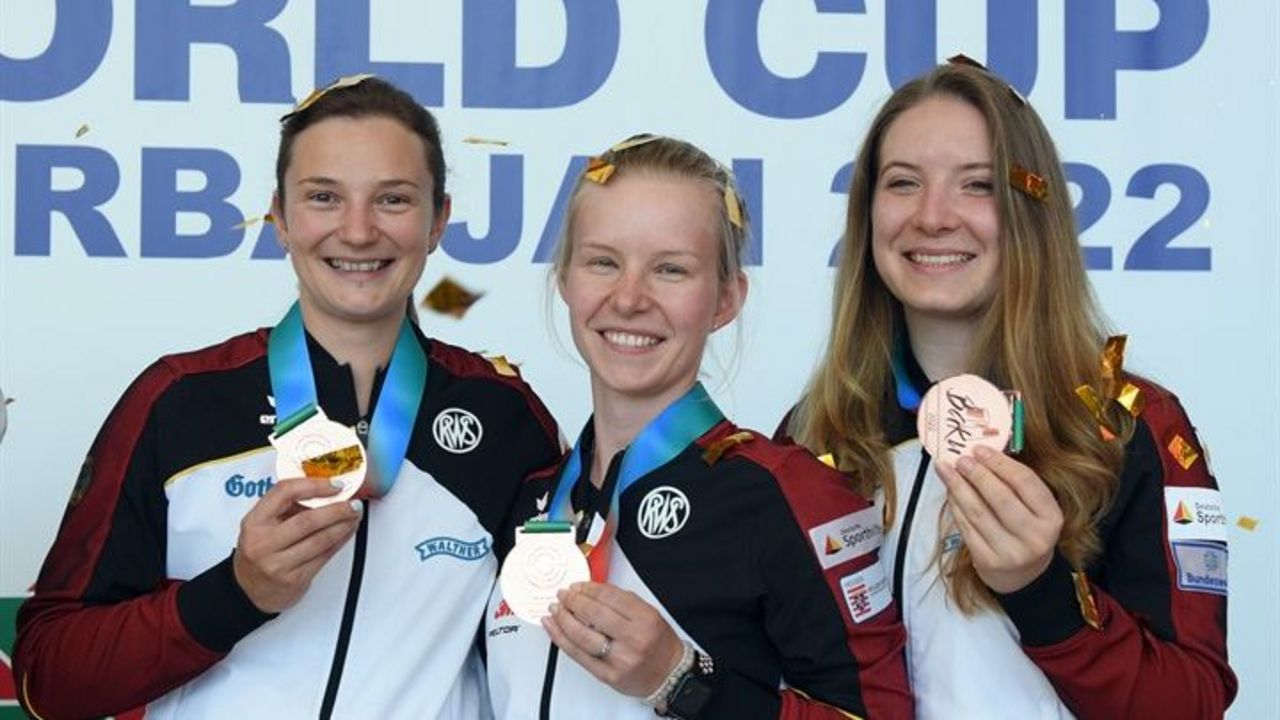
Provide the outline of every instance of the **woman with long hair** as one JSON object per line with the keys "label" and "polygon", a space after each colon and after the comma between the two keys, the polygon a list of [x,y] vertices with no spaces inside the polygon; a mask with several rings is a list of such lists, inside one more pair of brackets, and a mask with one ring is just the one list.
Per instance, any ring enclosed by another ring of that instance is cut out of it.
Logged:
{"label": "woman with long hair", "polygon": [[[880,531],[865,532],[876,512],[841,477],[800,448],[779,446],[726,420],[697,379],[708,337],[737,318],[748,288],[740,260],[749,226],[730,172],[700,149],[682,141],[644,134],[624,141],[591,162],[569,202],[552,276],[567,307],[573,339],[589,370],[593,413],[561,469],[527,483],[504,543],[514,542],[486,615],[489,685],[498,718],[640,720],[658,714],[683,718],[904,718],[912,713],[901,650],[905,641],[876,552]],[[546,582],[571,575],[568,560],[577,560],[582,581],[549,595]]]}
{"label": "woman with long hair", "polygon": [[[921,717],[1209,717],[1221,715],[1235,693],[1235,680],[1226,662],[1226,533],[1219,495],[1194,432],[1176,398],[1165,389],[1123,370],[1123,337],[1109,339],[1083,267],[1066,180],[1051,138],[1031,105],[1006,82],[963,58],[899,87],[876,115],[855,164],[835,289],[830,339],[820,366],[780,432],[833,459],[883,511],[887,537],[882,551],[908,631],[910,675]],[[935,383],[962,374],[977,374],[1001,390],[1016,391],[1025,448],[1015,456],[980,446],[953,463],[929,456],[916,434],[921,397]]]}

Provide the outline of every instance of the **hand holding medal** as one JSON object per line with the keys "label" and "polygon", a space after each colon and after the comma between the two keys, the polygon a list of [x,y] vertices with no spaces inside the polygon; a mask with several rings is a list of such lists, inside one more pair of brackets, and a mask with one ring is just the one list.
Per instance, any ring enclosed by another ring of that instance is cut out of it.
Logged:
{"label": "hand holding medal", "polygon": [[1061,510],[1049,487],[1031,468],[1000,451],[1007,447],[1012,451],[1022,450],[1022,416],[1021,397],[1015,393],[1004,393],[978,376],[962,375],[938,382],[922,399],[918,417],[918,431],[926,449],[934,459],[938,475],[947,487],[949,508],[973,560],[973,566],[984,583],[997,593],[1010,593],[1025,587],[1049,566],[1059,538],[1063,521]]}
{"label": "hand holding medal", "polygon": [[279,423],[276,432],[268,438],[276,448],[276,478],[306,477],[311,478],[327,478],[338,490],[337,494],[301,500],[302,505],[313,508],[348,500],[356,496],[365,479],[367,463],[364,450],[354,430],[328,419],[322,410],[313,405],[309,405]]}

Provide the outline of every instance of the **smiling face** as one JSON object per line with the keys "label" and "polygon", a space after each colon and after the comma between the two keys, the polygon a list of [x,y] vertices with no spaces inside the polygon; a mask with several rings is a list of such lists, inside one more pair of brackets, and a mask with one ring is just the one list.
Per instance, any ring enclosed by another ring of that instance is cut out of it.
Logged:
{"label": "smiling face", "polygon": [[561,293],[568,307],[574,341],[590,369],[597,406],[602,400],[642,401],[661,408],[673,401],[695,384],[707,337],[737,316],[746,292],[746,276],[740,271],[724,282],[717,276],[722,242],[719,214],[722,200],[707,183],[660,173],[636,172],[615,177],[607,185],[585,184],[577,198],[569,259],[560,280]]}
{"label": "smiling face", "polygon": [[970,104],[949,96],[932,96],[900,114],[883,136],[872,204],[872,248],[875,267],[892,294],[901,302],[908,322],[925,318],[973,324],[990,303],[1000,277],[999,218],[994,190],[991,146],[985,117]]}
{"label": "smiling face", "polygon": [[432,205],[433,180],[426,164],[423,141],[399,122],[379,115],[355,118],[331,117],[309,126],[296,137],[285,178],[283,206],[277,196],[273,206],[280,238],[287,248],[300,284],[299,297],[308,329],[315,333],[342,324],[399,324],[408,298],[422,272],[427,255],[435,248],[449,215],[448,198],[439,212]]}

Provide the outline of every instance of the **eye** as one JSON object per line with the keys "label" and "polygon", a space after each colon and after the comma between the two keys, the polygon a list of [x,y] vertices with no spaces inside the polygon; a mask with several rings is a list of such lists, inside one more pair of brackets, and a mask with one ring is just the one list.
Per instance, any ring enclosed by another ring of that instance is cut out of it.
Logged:
{"label": "eye", "polygon": [[660,264],[655,268],[655,272],[660,276],[671,278],[678,278],[688,276],[689,272],[688,268],[676,263],[669,262],[665,262]]}
{"label": "eye", "polygon": [[994,192],[994,184],[992,180],[988,178],[972,179],[966,183],[964,187],[967,192],[974,195],[985,196],[991,196]]}
{"label": "eye", "polygon": [[332,192],[324,190],[315,190],[307,193],[306,196],[307,201],[316,204],[323,205],[334,204],[337,200],[337,196]]}
{"label": "eye", "polygon": [[412,205],[413,199],[407,195],[399,193],[392,193],[380,197],[379,201],[382,205],[399,209],[405,207]]}
{"label": "eye", "polygon": [[919,186],[918,181],[911,177],[899,176],[891,176],[885,180],[884,185],[887,190],[902,192],[909,191]]}
{"label": "eye", "polygon": [[600,255],[595,256],[590,256],[584,259],[584,265],[589,269],[597,271],[606,271],[617,267],[616,261],[611,257]]}

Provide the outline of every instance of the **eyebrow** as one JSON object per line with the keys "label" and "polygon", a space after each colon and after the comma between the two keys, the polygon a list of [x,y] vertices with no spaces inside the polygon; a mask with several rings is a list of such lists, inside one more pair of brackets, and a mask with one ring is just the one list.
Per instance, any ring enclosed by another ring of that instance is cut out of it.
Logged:
{"label": "eyebrow", "polygon": [[[336,179],[323,176],[311,176],[302,178],[297,181],[299,185],[306,184],[325,186],[331,187],[343,184]],[[402,186],[409,186],[415,189],[419,187],[418,183],[408,179],[393,178],[376,182],[377,187],[382,188]]]}
{"label": "eyebrow", "polygon": [[[607,243],[595,241],[596,242],[588,241],[578,245],[578,251],[593,250],[614,253],[618,252],[616,246]],[[655,255],[659,259],[666,259],[674,257],[687,257],[697,259],[698,256],[696,252],[685,250],[662,250]]]}
{"label": "eyebrow", "polygon": [[[881,173],[896,167],[918,172],[921,168],[915,164],[903,161],[891,161],[884,164],[880,169]],[[958,170],[967,171],[981,169],[989,170],[993,167],[993,163],[989,162],[971,162],[960,165]]]}

